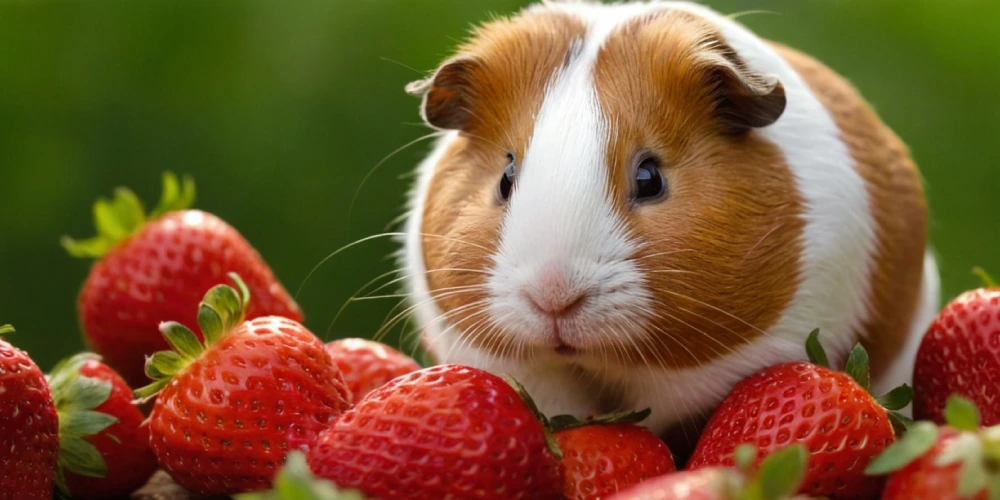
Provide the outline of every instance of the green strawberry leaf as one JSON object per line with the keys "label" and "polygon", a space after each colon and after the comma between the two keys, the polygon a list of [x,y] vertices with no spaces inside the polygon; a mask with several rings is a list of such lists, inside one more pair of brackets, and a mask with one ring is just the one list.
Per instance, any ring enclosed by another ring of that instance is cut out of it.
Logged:
{"label": "green strawberry leaf", "polygon": [[364,496],[356,490],[341,490],[331,481],[316,478],[309,469],[304,455],[298,451],[293,451],[288,454],[285,464],[277,474],[273,482],[273,490],[266,492],[256,492],[233,495],[235,500],[365,500]]}
{"label": "green strawberry leaf", "polygon": [[973,270],[973,274],[980,278],[983,285],[987,288],[997,288],[997,282],[988,274],[986,270],[980,267],[975,267]]}
{"label": "green strawberry leaf", "polygon": [[636,411],[624,411],[606,414],[581,421],[571,415],[558,415],[549,419],[550,428],[552,432],[558,432],[591,425],[620,424],[628,424],[641,422],[651,414],[651,409],[647,409]]}
{"label": "green strawberry leaf", "polygon": [[243,293],[243,299],[233,288],[226,285],[219,285],[214,287],[207,292],[199,307],[198,321],[206,340],[207,345],[212,345],[244,321],[245,315],[245,303],[244,298],[249,301],[249,293],[245,284],[238,275],[232,272],[231,277]]}
{"label": "green strawberry leaf", "polygon": [[0,325],[0,335],[15,333],[15,330],[13,326],[9,324],[4,324],[6,325]]}
{"label": "green strawberry leaf", "polygon": [[150,219],[155,219],[170,212],[182,210],[189,208],[193,205],[196,194],[194,180],[189,176],[184,176],[180,182],[175,174],[169,171],[163,173],[163,188],[160,200],[158,205],[150,215]]}
{"label": "green strawberry leaf", "polygon": [[1000,500],[1000,474],[991,474],[989,478],[988,491],[988,498],[991,500]]}
{"label": "green strawberry leaf", "polygon": [[171,376],[177,373],[186,366],[186,363],[179,354],[173,351],[159,351],[146,358],[145,367],[145,372],[148,377],[153,380]]}
{"label": "green strawberry leaf", "polygon": [[134,395],[138,398],[133,403],[142,404],[147,402],[157,395],[160,391],[170,383],[171,378],[162,378],[164,379],[157,380],[143,387],[139,388],[134,391]]}
{"label": "green strawberry leaf", "polygon": [[195,360],[203,351],[204,347],[192,331],[179,323],[173,321],[160,323],[160,331],[166,341],[179,355],[187,361]]}
{"label": "green strawberry leaf", "polygon": [[[110,382],[88,377],[78,376],[55,384],[53,391],[53,398],[60,413],[91,410],[104,403],[109,397],[113,388]],[[50,387],[54,386],[50,382]]]}
{"label": "green strawberry leaf", "polygon": [[59,415],[59,431],[60,439],[67,437],[87,437],[98,433],[119,421],[116,417],[103,413],[90,410],[78,411]]}
{"label": "green strawberry leaf", "polygon": [[105,461],[95,446],[79,437],[70,437],[66,438],[60,437],[60,445],[59,464],[64,470],[68,470],[76,474],[89,477],[102,478],[107,477],[107,469]]}
{"label": "green strawberry leaf", "polygon": [[914,425],[914,421],[910,418],[896,411],[888,411],[886,414],[893,428],[895,435],[898,437],[905,435]]}
{"label": "green strawberry leaf", "polygon": [[961,396],[953,395],[948,398],[943,413],[946,422],[951,426],[960,431],[974,431],[979,429],[980,423],[980,416],[975,404]]}
{"label": "green strawberry leaf", "polygon": [[906,384],[904,384],[877,398],[879,404],[884,408],[891,411],[901,410],[911,403],[913,396],[913,389]]}
{"label": "green strawberry leaf", "polygon": [[127,188],[116,188],[113,200],[99,199],[93,207],[94,215],[94,222],[97,229],[98,235],[110,241],[119,241],[127,237],[145,222],[144,209],[137,196]]}
{"label": "green strawberry leaf", "polygon": [[197,321],[205,339],[205,344],[211,346],[218,342],[226,331],[220,313],[214,309],[211,305],[203,302],[199,306]]}
{"label": "green strawberry leaf", "polygon": [[818,339],[820,329],[814,329],[809,335],[806,342],[806,349],[809,361],[814,364],[823,367],[830,368],[830,364],[825,350]]}
{"label": "green strawberry leaf", "polygon": [[971,498],[985,489],[989,486],[989,475],[982,460],[978,459],[970,459],[963,462],[960,472],[958,488],[959,495],[963,498]]}
{"label": "green strawberry leaf", "polygon": [[753,444],[745,443],[736,447],[733,454],[734,462],[737,468],[746,473],[750,472],[756,460],[758,453],[757,447]]}
{"label": "green strawberry leaf", "polygon": [[808,452],[804,445],[796,444],[774,452],[767,456],[762,462],[755,477],[747,486],[742,498],[746,500],[779,500],[787,498],[795,494],[799,489],[804,476],[808,459]]}
{"label": "green strawberry leaf", "polygon": [[228,275],[232,281],[236,284],[240,292],[240,296],[242,307],[244,311],[248,308],[251,300],[251,295],[248,287],[236,272],[230,272]]}
{"label": "green strawberry leaf", "polygon": [[863,388],[867,391],[870,391],[870,382],[869,359],[868,353],[860,343],[853,348],[848,357],[845,367],[845,372]]}
{"label": "green strawberry leaf", "polygon": [[166,172],[164,176],[163,198],[155,211],[147,218],[141,202],[133,192],[125,188],[117,188],[111,200],[100,198],[93,206],[93,217],[97,235],[88,239],[78,240],[65,236],[59,241],[71,256],[79,258],[101,258],[119,243],[139,230],[147,221],[156,219],[167,212],[190,207],[194,200],[195,193],[194,184],[190,177],[184,177],[182,186],[172,173]]}
{"label": "green strawberry leaf", "polygon": [[930,422],[918,422],[901,438],[885,449],[882,453],[869,463],[865,470],[865,474],[874,476],[887,474],[901,469],[927,453],[935,444],[939,434],[937,426]]}
{"label": "green strawberry leaf", "polygon": [[548,419],[553,432],[558,432],[582,426],[584,423],[575,417],[576,416],[563,414],[564,415],[557,415]]}

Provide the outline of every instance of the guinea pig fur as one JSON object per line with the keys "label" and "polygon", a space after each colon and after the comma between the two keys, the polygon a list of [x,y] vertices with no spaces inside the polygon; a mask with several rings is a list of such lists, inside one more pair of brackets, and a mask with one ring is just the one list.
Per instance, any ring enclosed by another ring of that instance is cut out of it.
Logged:
{"label": "guinea pig fur", "polygon": [[815,328],[835,364],[859,341],[869,350],[877,391],[910,380],[914,351],[939,304],[938,273],[927,245],[927,210],[920,177],[905,146],[842,77],[804,53],[760,38],[728,17],[693,3],[654,1],[645,3],[545,2],[479,26],[465,43],[429,77],[407,87],[420,98],[423,120],[443,133],[432,153],[421,163],[409,205],[402,256],[414,313],[426,346],[438,362],[464,364],[511,375],[524,384],[544,413],[586,416],[617,409],[653,409],[645,424],[658,433],[681,421],[706,416],[739,380],[765,367],[806,357],[805,338]]}

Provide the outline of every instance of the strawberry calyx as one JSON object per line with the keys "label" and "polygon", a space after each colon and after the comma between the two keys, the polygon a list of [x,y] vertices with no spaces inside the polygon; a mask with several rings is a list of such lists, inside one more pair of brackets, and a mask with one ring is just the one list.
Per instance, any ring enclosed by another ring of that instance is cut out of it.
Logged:
{"label": "strawberry calyx", "polygon": [[101,258],[119,243],[138,231],[147,222],[157,219],[166,213],[191,208],[195,198],[195,184],[191,177],[185,176],[180,179],[171,172],[164,172],[163,177],[163,187],[160,201],[155,209],[147,215],[141,202],[134,192],[124,187],[117,188],[111,200],[100,198],[93,206],[93,217],[98,236],[83,240],[75,240],[65,235],[61,240],[61,244],[71,256],[78,258]]}
{"label": "strawberry calyx", "polygon": [[758,450],[754,444],[745,444],[738,446],[734,452],[734,460],[737,470],[742,474],[733,474],[726,483],[727,498],[742,500],[778,500],[792,498],[800,488],[805,476],[808,454],[806,447],[799,443],[778,450],[767,455],[754,472],[753,465],[757,458]]}
{"label": "strawberry calyx", "polygon": [[563,459],[563,454],[554,437],[550,420],[540,411],[528,392],[515,378],[507,374],[500,375],[515,391],[528,408],[543,425],[544,436],[548,449],[557,460]]}
{"label": "strawberry calyx", "polygon": [[624,411],[611,413],[586,419],[582,421],[571,415],[558,415],[554,416],[549,419],[550,429],[553,432],[559,432],[594,425],[623,424],[633,424],[641,422],[651,414],[651,408],[638,411]]}
{"label": "strawberry calyx", "polygon": [[286,458],[285,463],[274,477],[272,490],[263,492],[242,493],[232,496],[236,500],[367,500],[359,490],[343,490],[339,488],[331,481],[316,477],[309,468],[304,454],[297,450],[289,453]]}
{"label": "strawberry calyx", "polygon": [[973,274],[977,276],[981,281],[984,287],[989,288],[999,288],[997,283],[984,268],[980,267],[974,267],[973,270]]}
{"label": "strawberry calyx", "polygon": [[[991,499],[1000,496],[1000,425],[981,429],[980,415],[975,405],[961,396],[951,395],[947,401],[943,414],[947,425],[960,433],[944,447],[934,461],[934,466],[943,467],[960,464],[958,491],[962,498],[970,498],[985,490],[989,491]],[[867,466],[865,473],[869,475],[882,475],[899,471],[925,455],[936,445],[942,430],[931,422],[922,421],[915,423],[905,436],[889,447]]]}
{"label": "strawberry calyx", "polygon": [[154,382],[134,391],[139,404],[145,403],[154,397],[169,383],[171,379],[199,357],[203,352],[217,343],[238,326],[243,323],[250,298],[249,288],[235,272],[228,275],[239,288],[239,292],[228,285],[217,285],[208,291],[199,305],[197,320],[205,341],[199,341],[198,337],[188,328],[175,321],[161,323],[159,327],[161,333],[171,348],[146,357],[145,369],[146,375]]}
{"label": "strawberry calyx", "polygon": [[5,325],[0,325],[0,335],[15,333],[15,330],[13,326],[9,324],[3,324]]}
{"label": "strawberry calyx", "polygon": [[[895,430],[897,435],[903,434],[913,425],[913,421],[898,411],[909,405],[913,398],[913,389],[905,383],[880,396],[872,394],[869,358],[868,353],[859,342],[850,352],[846,361],[843,371],[867,392],[873,396],[880,406],[885,409],[887,415]],[[825,350],[819,340],[819,329],[815,329],[809,335],[806,342],[806,352],[811,363],[832,370]]]}
{"label": "strawberry calyx", "polygon": [[[56,484],[60,492],[69,495],[65,480],[65,470],[78,475],[97,478],[107,477],[107,465],[97,448],[85,438],[99,434],[119,420],[115,417],[94,409],[106,402],[110,396],[113,388],[111,382],[80,375],[80,369],[90,360],[102,360],[98,355],[86,352],[74,355],[59,362],[46,377],[48,381],[58,416],[59,450]],[[116,437],[108,435],[112,440]]]}

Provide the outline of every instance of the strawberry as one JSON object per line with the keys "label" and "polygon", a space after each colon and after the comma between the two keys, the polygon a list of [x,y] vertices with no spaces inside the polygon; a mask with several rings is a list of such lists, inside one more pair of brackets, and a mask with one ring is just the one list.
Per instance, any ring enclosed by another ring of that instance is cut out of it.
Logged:
{"label": "strawberry", "polygon": [[221,284],[208,291],[197,312],[204,343],[190,330],[176,322],[163,323],[160,329],[173,350],[154,353],[147,361],[147,374],[156,381],[135,393],[144,400],[157,396],[149,420],[152,449],[161,467],[186,489],[205,494],[230,494],[267,488],[289,450],[307,450],[315,441],[318,433],[350,406],[348,390],[338,370],[319,339],[299,323],[283,317],[264,317],[244,322],[244,314],[250,298],[247,287],[237,275],[230,275],[242,292]]}
{"label": "strawberry", "polygon": [[78,310],[81,324],[90,345],[133,387],[149,383],[143,372],[144,356],[168,347],[156,329],[160,321],[179,320],[186,324],[193,324],[199,300],[208,289],[224,281],[226,273],[235,272],[244,278],[256,300],[247,313],[249,319],[272,314],[302,322],[302,312],[260,256],[236,230],[214,215],[195,210],[186,210],[194,198],[194,183],[185,177],[182,188],[175,175],[164,175],[164,191],[159,206],[147,217],[137,197],[127,189],[119,188],[112,201],[101,199],[94,205],[94,219],[99,233],[97,237],[81,241],[63,238],[62,243],[72,256],[98,259],[91,269],[78,297]]}
{"label": "strawberry", "polygon": [[[38,500],[51,498],[56,475],[59,452],[58,427],[58,417],[51,393],[43,373],[28,355],[0,338],[0,500]],[[3,324],[0,328],[0,334],[12,333],[14,328]]]}
{"label": "strawberry", "polygon": [[62,361],[53,368],[48,378],[59,419],[60,468],[57,483],[61,491],[75,499],[124,498],[147,481],[156,469],[156,463],[149,446],[148,426],[143,425],[144,416],[132,402],[132,392],[122,378],[92,353],[81,353]]}
{"label": "strawberry", "polygon": [[740,445],[732,458],[739,468],[721,467],[712,467],[667,474],[646,481],[609,497],[609,500],[780,500],[793,498],[801,484],[808,455],[803,445],[796,444],[774,452],[762,461],[756,473],[751,470],[758,450],[752,445]]}
{"label": "strawberry", "polygon": [[519,385],[478,369],[456,365],[440,365],[397,378],[371,393],[332,424],[307,456],[310,467],[317,476],[334,481],[340,487],[357,489],[366,495],[378,498],[405,498],[413,500],[484,498],[559,498],[563,489],[557,461],[559,453],[542,417]]}
{"label": "strawberry", "polygon": [[765,369],[737,384],[711,417],[689,463],[692,469],[733,464],[733,450],[741,443],[754,443],[765,455],[778,448],[794,443],[804,443],[810,453],[808,470],[801,493],[832,498],[876,498],[883,487],[882,478],[864,476],[865,466],[895,440],[893,421],[903,417],[887,411],[904,408],[913,392],[905,385],[878,399],[869,394],[868,356],[863,347],[857,345],[848,356],[845,374],[826,367],[826,356],[817,339],[818,330],[809,335],[807,350],[813,363],[789,362]]}
{"label": "strawberry", "polygon": [[[930,420],[940,424],[944,424],[943,411],[949,395],[959,394],[969,399],[979,407],[985,426],[1000,424],[1000,288],[994,287],[965,292],[947,305],[932,323],[922,341],[916,357],[913,380],[914,386],[914,417],[920,420]],[[993,283],[984,274],[988,286]]]}
{"label": "strawberry", "polygon": [[339,368],[347,385],[351,391],[353,403],[358,403],[364,396],[395,378],[421,369],[417,362],[405,355],[381,343],[359,338],[349,338],[334,341],[327,344],[325,348]]}
{"label": "strawberry", "polygon": [[554,437],[564,456],[559,465],[564,479],[564,496],[569,500],[600,499],[652,477],[659,476],[675,470],[674,460],[666,444],[658,437],[647,429],[634,424],[648,416],[649,410],[640,412],[616,414],[581,422],[570,416],[554,416],[550,422],[555,430]]}
{"label": "strawberry", "polygon": [[867,473],[877,475],[890,473],[882,499],[889,500],[948,500],[971,499],[983,500],[1000,497],[1000,425],[983,429],[975,404],[959,396],[951,396],[942,412],[946,425],[939,428],[932,422],[924,421],[916,423],[904,436],[869,465]]}

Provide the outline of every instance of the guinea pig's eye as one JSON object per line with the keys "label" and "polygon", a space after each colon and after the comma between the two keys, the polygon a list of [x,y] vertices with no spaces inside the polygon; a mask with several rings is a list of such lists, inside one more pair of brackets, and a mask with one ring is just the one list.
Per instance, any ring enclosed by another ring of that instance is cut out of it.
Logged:
{"label": "guinea pig's eye", "polygon": [[666,184],[661,174],[658,161],[653,158],[646,158],[639,163],[635,172],[635,179],[634,196],[637,201],[649,201],[657,199],[664,195],[666,191]]}
{"label": "guinea pig's eye", "polygon": [[507,154],[508,163],[501,178],[498,188],[498,194],[501,201],[506,202],[510,197],[514,183],[516,174],[516,158],[513,152]]}

